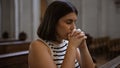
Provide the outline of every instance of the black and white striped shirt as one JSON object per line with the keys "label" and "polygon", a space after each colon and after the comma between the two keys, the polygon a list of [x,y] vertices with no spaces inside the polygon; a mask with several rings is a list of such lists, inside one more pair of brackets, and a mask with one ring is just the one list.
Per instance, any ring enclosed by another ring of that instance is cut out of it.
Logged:
{"label": "black and white striped shirt", "polygon": [[[51,42],[47,41],[46,42],[51,51],[53,59],[57,66],[57,68],[60,68],[62,63],[63,62],[66,51],[68,45],[68,41],[64,40],[61,44],[57,45]],[[80,66],[77,60],[75,60],[75,68],[80,68]]]}

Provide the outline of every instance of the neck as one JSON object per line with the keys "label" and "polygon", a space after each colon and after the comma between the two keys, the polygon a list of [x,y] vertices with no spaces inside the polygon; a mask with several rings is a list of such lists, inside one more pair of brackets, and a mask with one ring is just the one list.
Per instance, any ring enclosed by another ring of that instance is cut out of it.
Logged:
{"label": "neck", "polygon": [[56,44],[58,44],[62,43],[63,40],[58,40],[54,41]]}
{"label": "neck", "polygon": [[60,38],[62,37],[58,35],[60,34],[56,34],[56,41],[54,41],[54,43],[59,44],[63,42],[63,38]]}
{"label": "neck", "polygon": [[52,41],[56,44],[59,44],[63,42],[63,39],[57,38],[56,41]]}

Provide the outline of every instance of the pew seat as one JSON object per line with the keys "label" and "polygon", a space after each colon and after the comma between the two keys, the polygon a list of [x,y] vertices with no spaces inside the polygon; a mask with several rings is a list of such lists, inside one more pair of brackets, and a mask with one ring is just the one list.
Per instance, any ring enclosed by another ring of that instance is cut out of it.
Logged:
{"label": "pew seat", "polygon": [[28,68],[28,53],[29,53],[27,49],[26,51],[12,52],[14,53],[1,54],[0,57],[0,68]]}
{"label": "pew seat", "polygon": [[6,42],[0,43],[0,54],[4,54],[9,53],[22,51],[27,50],[29,49],[30,41],[15,41],[11,42]]}

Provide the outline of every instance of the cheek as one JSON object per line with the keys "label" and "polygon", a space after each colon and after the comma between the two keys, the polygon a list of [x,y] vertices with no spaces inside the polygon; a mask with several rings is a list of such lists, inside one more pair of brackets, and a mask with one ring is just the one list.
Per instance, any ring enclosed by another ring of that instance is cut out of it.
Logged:
{"label": "cheek", "polygon": [[63,32],[61,34],[64,39],[66,39],[68,36],[68,32],[69,34],[68,29],[63,29]]}
{"label": "cheek", "polygon": [[58,32],[59,36],[63,37],[67,37],[68,31],[67,33],[68,30],[64,28],[60,28],[62,29],[58,29]]}
{"label": "cheek", "polygon": [[57,31],[58,35],[62,37],[62,38],[66,38],[67,37],[69,32],[69,28],[70,26],[64,22],[60,22],[57,27]]}
{"label": "cheek", "polygon": [[64,35],[66,32],[67,31],[63,28],[62,28],[58,30],[58,32],[60,35]]}

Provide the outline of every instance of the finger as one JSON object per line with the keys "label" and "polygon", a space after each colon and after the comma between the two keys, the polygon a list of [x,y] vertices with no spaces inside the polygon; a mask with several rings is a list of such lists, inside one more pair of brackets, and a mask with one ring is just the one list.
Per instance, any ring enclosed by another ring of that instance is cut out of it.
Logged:
{"label": "finger", "polygon": [[80,40],[81,41],[80,44],[86,39],[83,37],[81,37]]}
{"label": "finger", "polygon": [[74,29],[73,36],[75,36],[81,33],[81,29]]}
{"label": "finger", "polygon": [[74,36],[80,35],[80,32],[76,31],[75,31],[73,35]]}
{"label": "finger", "polygon": [[87,36],[84,36],[84,39],[87,39]]}
{"label": "finger", "polygon": [[83,34],[79,35],[77,35],[76,38],[80,39],[81,38],[88,39],[86,38],[88,37]]}
{"label": "finger", "polygon": [[76,30],[77,29],[73,29],[73,30],[70,35],[73,36],[73,35]]}
{"label": "finger", "polygon": [[68,34],[68,39],[70,39],[70,34]]}
{"label": "finger", "polygon": [[78,32],[81,32],[81,29],[77,29]]}
{"label": "finger", "polygon": [[85,35],[86,34],[82,31],[80,31],[82,32],[80,33]]}

